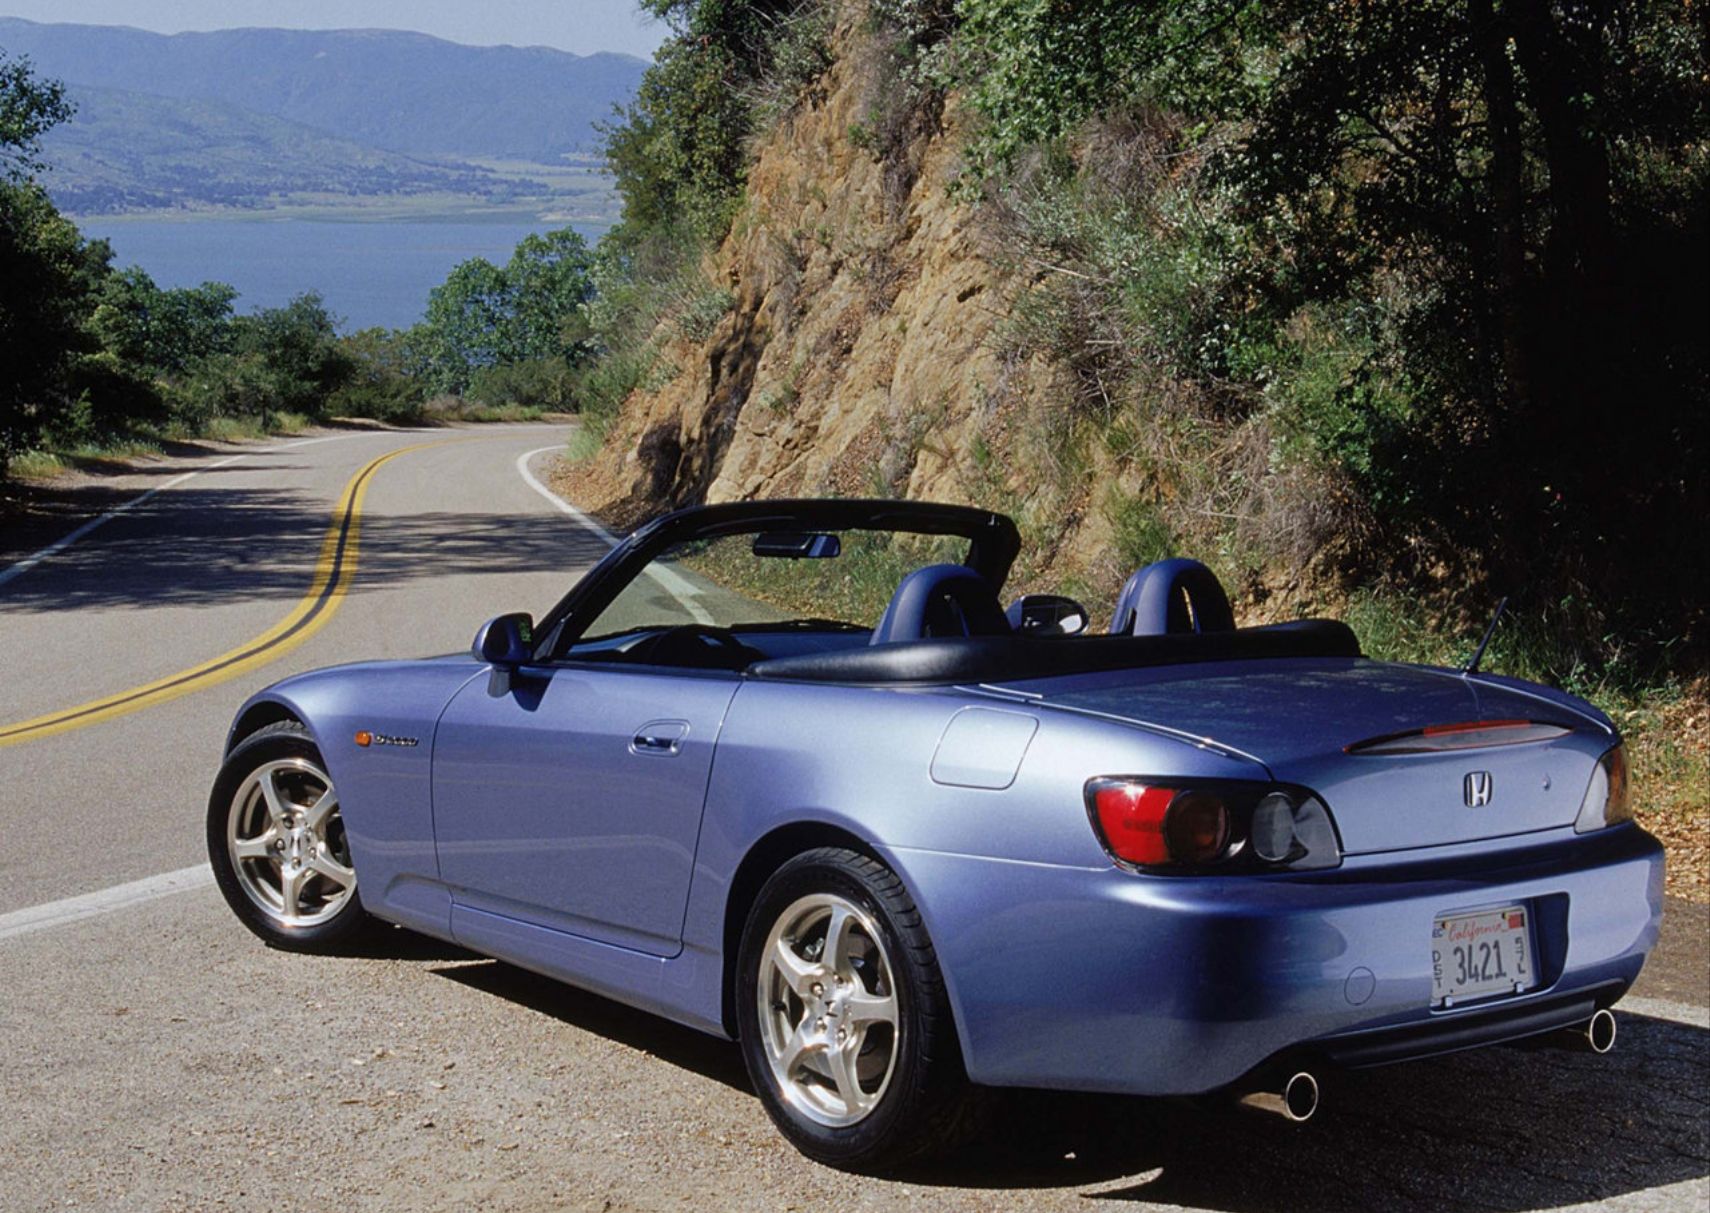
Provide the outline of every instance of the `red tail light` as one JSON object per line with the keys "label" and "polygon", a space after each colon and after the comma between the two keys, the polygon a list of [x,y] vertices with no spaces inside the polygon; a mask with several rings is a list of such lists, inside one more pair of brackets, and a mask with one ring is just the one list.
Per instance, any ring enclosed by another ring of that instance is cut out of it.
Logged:
{"label": "red tail light", "polygon": [[1195,779],[1155,781],[1142,776],[1092,778],[1085,786],[1086,805],[1093,828],[1106,851],[1122,866],[1185,874],[1290,869],[1314,869],[1338,866],[1342,854],[1326,807],[1308,789],[1258,782]]}
{"label": "red tail light", "polygon": [[1138,866],[1197,865],[1214,861],[1223,856],[1230,840],[1230,813],[1223,799],[1213,790],[1201,788],[1183,789],[1147,784],[1139,780],[1092,780],[1087,791],[1097,830],[1107,849],[1120,861]]}
{"label": "red tail light", "polygon": [[1176,794],[1175,789],[1122,781],[1098,781],[1089,788],[1098,827],[1106,847],[1117,857],[1129,863],[1145,866],[1167,864],[1172,858],[1164,833],[1167,811]]}

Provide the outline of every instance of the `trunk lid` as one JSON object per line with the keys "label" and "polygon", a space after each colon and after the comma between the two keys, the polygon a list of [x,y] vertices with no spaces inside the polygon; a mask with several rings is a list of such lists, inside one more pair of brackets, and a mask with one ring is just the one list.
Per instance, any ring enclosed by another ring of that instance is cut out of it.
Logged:
{"label": "trunk lid", "polygon": [[[1278,781],[1308,786],[1329,805],[1347,855],[1492,839],[1573,824],[1597,759],[1616,739],[1608,729],[1560,704],[1453,672],[1355,659],[1307,658],[1143,668],[1018,684],[1017,689],[1062,709],[1122,720],[1233,750],[1264,764]],[[1467,748],[1445,753],[1348,754],[1350,744],[1437,726],[1517,719],[1549,724],[1569,730],[1548,740]],[[1156,776],[1168,772],[1087,772]]]}

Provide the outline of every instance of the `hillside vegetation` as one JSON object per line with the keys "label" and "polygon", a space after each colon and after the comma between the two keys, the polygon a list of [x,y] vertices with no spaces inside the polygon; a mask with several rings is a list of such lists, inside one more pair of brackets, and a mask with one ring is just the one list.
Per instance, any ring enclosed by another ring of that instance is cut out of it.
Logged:
{"label": "hillside vegetation", "polygon": [[1710,112],[1703,24],[1685,5],[1427,0],[1406,5],[1010,0],[767,3],[760,0],[649,0],[676,28],[608,146],[626,217],[599,252],[590,326],[601,356],[583,376],[579,398],[605,439],[570,482],[583,501],[625,522],[669,504],[783,493],[896,494],[973,501],[1015,514],[1028,540],[1020,587],[1062,589],[1107,606],[1128,570],[1171,553],[1213,564],[1250,622],[1324,611],[1346,615],[1376,655],[1438,662],[1465,657],[1499,595],[1512,599],[1493,663],[1597,698],[1643,739],[1640,765],[1684,834],[1697,835],[1710,777],[1704,692],[1710,575],[1704,547],[1710,323]]}
{"label": "hillside vegetation", "polygon": [[[1301,4],[880,0],[867,4],[652,0],[678,27],[609,147],[626,214],[603,257],[612,277],[593,317],[611,366],[630,365],[634,394],[590,394],[614,425],[602,466],[640,499],[741,495],[764,488],[948,490],[1030,513],[1047,548],[1095,525],[1119,554],[1088,591],[1143,558],[1186,547],[1212,560],[1255,609],[1290,611],[1302,593],[1401,590],[1470,623],[1506,592],[1542,666],[1560,677],[1637,677],[1703,664],[1709,593],[1701,536],[1668,520],[1704,516],[1710,320],[1710,124],[1701,28],[1678,6],[1442,3],[1335,7]],[[864,484],[839,483],[838,457],[874,445]]]}

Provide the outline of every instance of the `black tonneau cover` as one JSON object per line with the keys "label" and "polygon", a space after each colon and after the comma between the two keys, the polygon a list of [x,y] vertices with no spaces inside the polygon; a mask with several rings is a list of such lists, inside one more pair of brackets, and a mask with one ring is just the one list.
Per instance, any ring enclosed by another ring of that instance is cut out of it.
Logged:
{"label": "black tonneau cover", "polygon": [[1352,630],[1339,621],[1306,620],[1214,633],[1148,636],[1106,635],[1048,638],[1009,636],[914,641],[844,649],[827,653],[771,659],[748,666],[746,675],[755,679],[860,685],[941,685],[1000,682],[1172,664],[1289,657],[1361,657],[1361,650]]}

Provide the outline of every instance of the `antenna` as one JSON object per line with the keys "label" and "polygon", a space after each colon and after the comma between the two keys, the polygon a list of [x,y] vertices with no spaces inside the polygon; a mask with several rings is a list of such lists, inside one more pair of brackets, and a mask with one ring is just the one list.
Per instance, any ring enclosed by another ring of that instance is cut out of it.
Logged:
{"label": "antenna", "polygon": [[1480,664],[1500,622],[1504,614],[1509,598],[1505,595],[1500,600],[1479,644],[1467,665],[1462,670],[1463,677],[1478,673]]}

